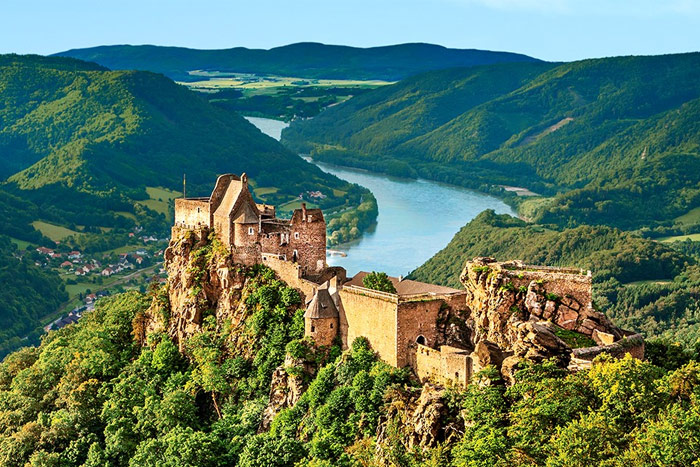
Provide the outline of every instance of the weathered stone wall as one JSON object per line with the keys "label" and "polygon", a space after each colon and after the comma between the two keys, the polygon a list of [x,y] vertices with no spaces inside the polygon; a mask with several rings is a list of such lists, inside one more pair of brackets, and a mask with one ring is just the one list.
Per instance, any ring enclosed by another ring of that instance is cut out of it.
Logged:
{"label": "weathered stone wall", "polygon": [[323,346],[331,346],[335,338],[338,334],[339,326],[339,318],[309,318],[305,320],[305,336],[309,336],[313,338],[316,345]]}
{"label": "weathered stone wall", "polygon": [[471,358],[468,351],[448,346],[441,346],[440,351],[420,344],[415,344],[412,348],[413,352],[411,360],[411,365],[416,373],[421,382],[433,381],[438,383],[447,384],[455,384],[465,387],[469,382],[472,373],[471,369],[472,363]]}
{"label": "weathered stone wall", "polygon": [[603,345],[592,347],[574,349],[572,354],[574,358],[582,360],[591,361],[597,356],[603,353],[606,353],[616,358],[620,358],[629,353],[632,357],[643,360],[644,356],[645,345],[643,337],[639,334],[632,334],[624,337],[620,340],[608,345]]}
{"label": "weathered stone wall", "polygon": [[292,217],[291,222],[290,248],[292,252],[297,250],[297,260],[307,274],[313,274],[322,271],[326,266],[326,225],[322,212],[316,209],[312,210],[304,210],[295,210]]}
{"label": "weathered stone wall", "polygon": [[212,216],[221,203],[228,188],[231,182],[235,180],[240,180],[240,178],[233,174],[226,174],[218,176],[215,186],[210,197],[210,203],[212,207]]}
{"label": "weathered stone wall", "polygon": [[193,229],[211,226],[210,221],[210,208],[208,199],[185,199],[179,198],[175,200],[175,215],[174,224],[179,227],[183,227]]}
{"label": "weathered stone wall", "polygon": [[261,263],[269,267],[275,271],[279,278],[285,282],[290,286],[300,291],[303,296],[302,299],[306,301],[310,300],[313,296],[319,284],[317,284],[302,277],[302,269],[299,264],[293,263],[268,254],[261,256]]}
{"label": "weathered stone wall", "polygon": [[396,338],[397,344],[397,366],[402,367],[408,365],[411,359],[412,349],[417,342],[419,337],[423,337],[423,345],[434,346],[437,340],[437,321],[441,306],[446,302],[442,300],[406,302],[399,301],[397,313]]}
{"label": "weathered stone wall", "polygon": [[343,348],[348,348],[355,338],[362,336],[367,338],[373,350],[377,352],[381,360],[393,366],[399,366],[396,337],[397,323],[397,299],[391,299],[391,294],[374,293],[370,291],[357,290],[350,287],[343,287],[339,293],[342,304],[340,311],[340,334]]}

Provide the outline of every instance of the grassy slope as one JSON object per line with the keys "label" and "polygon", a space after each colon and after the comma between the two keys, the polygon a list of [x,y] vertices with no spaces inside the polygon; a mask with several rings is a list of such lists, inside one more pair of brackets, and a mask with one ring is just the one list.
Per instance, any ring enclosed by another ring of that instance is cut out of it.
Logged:
{"label": "grassy slope", "polygon": [[[293,148],[313,151],[316,157],[392,173],[420,175],[474,187],[501,183],[524,185],[539,193],[571,192],[537,213],[539,220],[560,223],[610,223],[624,227],[634,227],[679,216],[700,200],[698,116],[700,109],[700,82],[696,79],[700,53],[649,57],[623,57],[550,65],[516,64],[429,73],[358,97],[322,113],[315,120],[296,122],[283,133],[283,140]],[[572,119],[554,131],[547,131],[565,119]],[[515,69],[511,75],[502,72],[503,66]],[[629,209],[640,200],[645,200],[638,209]],[[470,79],[477,73],[483,73],[484,79]],[[485,81],[492,85],[482,96]]]}
{"label": "grassy slope", "polygon": [[69,50],[58,55],[96,62],[113,69],[133,69],[148,70],[163,73],[175,79],[188,79],[187,70],[208,70],[264,74],[310,78],[353,79],[381,79],[393,81],[422,71],[503,62],[536,61],[530,57],[514,53],[473,50],[450,49],[430,44],[404,44],[381,47],[360,48],[309,43],[297,43],[268,50],[237,48],[218,50],[203,50],[145,45],[139,46],[121,45]]}

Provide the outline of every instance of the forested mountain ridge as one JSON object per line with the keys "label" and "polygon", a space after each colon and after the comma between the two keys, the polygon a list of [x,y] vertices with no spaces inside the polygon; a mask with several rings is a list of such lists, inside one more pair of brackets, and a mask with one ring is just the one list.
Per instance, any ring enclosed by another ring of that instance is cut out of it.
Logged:
{"label": "forested mountain ridge", "polygon": [[277,47],[268,50],[239,47],[229,49],[205,50],[148,45],[114,45],[70,50],[55,54],[98,63],[111,69],[135,69],[159,72],[179,81],[188,79],[188,70],[202,70],[263,74],[309,78],[398,80],[419,72],[461,66],[469,66],[505,62],[529,62],[538,60],[521,54],[470,49],[451,49],[432,44],[414,43],[377,47],[363,48],[306,42]]}
{"label": "forested mountain ridge", "polygon": [[214,107],[194,93],[162,76],[150,72],[110,71],[96,65],[72,59],[9,55],[0,58],[0,155],[0,177],[8,179],[3,188],[40,206],[42,216],[50,216],[52,221],[66,221],[84,225],[114,226],[120,222],[112,212],[126,212],[137,216],[148,215],[147,211],[135,205],[134,201],[146,199],[146,185],[181,190],[183,173],[187,174],[189,194],[206,196],[219,173],[246,171],[256,185],[277,188],[276,198],[289,200],[308,190],[322,190],[328,194],[325,204],[330,205],[346,202],[334,195],[333,189],[354,190],[351,186],[309,164],[284,148],[237,114]]}
{"label": "forested mountain ridge", "polygon": [[[627,228],[661,221],[681,214],[700,197],[698,190],[698,116],[700,53],[660,56],[607,58],[560,64],[512,64],[428,73],[363,95],[325,111],[312,120],[296,122],[283,133],[283,141],[293,149],[305,151],[322,160],[363,167],[400,175],[421,176],[481,189],[500,184],[517,184],[549,196],[561,194],[539,209],[533,218],[565,225],[569,223],[607,223]],[[463,96],[476,95],[483,84],[476,74],[490,77],[490,82],[502,85],[481,102],[465,100]],[[514,69],[512,79],[521,76],[524,83],[516,88],[504,80],[504,68]],[[436,104],[449,100],[455,103],[456,109]],[[527,74],[539,65],[541,73]]]}

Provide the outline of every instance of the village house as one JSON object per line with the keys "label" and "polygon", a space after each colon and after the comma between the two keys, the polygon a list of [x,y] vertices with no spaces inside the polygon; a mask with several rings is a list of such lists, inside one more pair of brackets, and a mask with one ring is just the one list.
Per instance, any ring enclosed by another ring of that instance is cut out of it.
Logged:
{"label": "village house", "polygon": [[81,252],[77,251],[74,250],[74,251],[69,252],[67,257],[68,257],[69,260],[79,260],[82,256]]}

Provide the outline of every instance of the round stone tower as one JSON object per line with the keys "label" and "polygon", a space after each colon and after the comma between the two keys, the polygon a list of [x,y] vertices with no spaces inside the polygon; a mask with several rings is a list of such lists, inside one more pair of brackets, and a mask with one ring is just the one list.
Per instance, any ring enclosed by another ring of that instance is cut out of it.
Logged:
{"label": "round stone tower", "polygon": [[327,288],[322,288],[317,290],[304,315],[305,325],[305,336],[310,336],[318,346],[330,346],[338,334],[339,322],[339,312]]}

